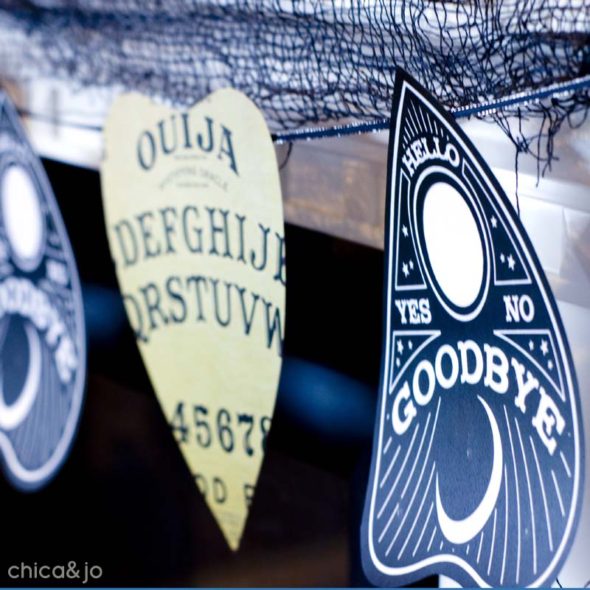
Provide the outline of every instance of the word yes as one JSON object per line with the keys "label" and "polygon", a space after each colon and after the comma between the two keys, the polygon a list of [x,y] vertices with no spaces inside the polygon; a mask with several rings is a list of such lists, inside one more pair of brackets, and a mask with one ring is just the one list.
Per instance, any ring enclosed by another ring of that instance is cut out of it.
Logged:
{"label": "word yes", "polygon": [[401,323],[404,324],[427,324],[431,323],[432,319],[429,300],[426,298],[417,299],[413,298],[411,299],[399,299],[395,300],[395,304],[400,314]]}

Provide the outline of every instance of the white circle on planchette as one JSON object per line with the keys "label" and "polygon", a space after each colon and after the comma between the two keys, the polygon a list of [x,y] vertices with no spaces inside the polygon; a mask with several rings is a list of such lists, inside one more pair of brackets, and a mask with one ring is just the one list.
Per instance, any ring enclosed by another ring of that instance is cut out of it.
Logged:
{"label": "white circle on planchette", "polygon": [[428,258],[435,278],[444,295],[457,307],[466,308],[473,304],[479,294],[484,276],[484,250],[477,223],[467,203],[460,193],[450,184],[443,182],[436,182],[428,189],[424,199],[423,212],[423,232]]}
{"label": "white circle on planchette", "polygon": [[22,166],[12,165],[7,168],[1,180],[0,189],[2,217],[6,234],[15,263],[24,271],[31,271],[38,267],[44,251],[44,238],[45,231],[44,218],[38,193],[30,175]]}

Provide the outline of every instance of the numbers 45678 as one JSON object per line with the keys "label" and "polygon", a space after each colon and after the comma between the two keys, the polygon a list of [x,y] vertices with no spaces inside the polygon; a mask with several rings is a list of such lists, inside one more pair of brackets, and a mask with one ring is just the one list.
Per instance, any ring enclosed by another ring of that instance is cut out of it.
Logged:
{"label": "numbers 45678", "polygon": [[178,443],[187,443],[194,442],[202,448],[209,448],[217,444],[226,453],[243,452],[248,456],[253,456],[259,452],[265,453],[266,440],[271,424],[271,418],[267,416],[257,417],[251,414],[232,412],[224,408],[210,412],[209,408],[202,405],[193,405],[179,401],[169,422]]}

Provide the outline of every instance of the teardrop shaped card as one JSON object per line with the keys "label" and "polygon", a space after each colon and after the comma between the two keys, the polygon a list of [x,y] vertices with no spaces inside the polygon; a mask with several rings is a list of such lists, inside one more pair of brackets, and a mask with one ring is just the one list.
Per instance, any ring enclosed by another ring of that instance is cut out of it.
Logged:
{"label": "teardrop shaped card", "polygon": [[403,585],[432,574],[445,574],[466,586],[535,586],[550,583],[567,555],[577,524],[583,478],[583,440],[579,398],[572,359],[559,313],[548,283],[527,234],[490,169],[458,125],[427,92],[403,72],[396,73],[388,164],[384,354],[372,464],[362,528],[363,565],[369,578],[378,585]]}
{"label": "teardrop shaped card", "polygon": [[76,433],[82,406],[86,375],[86,335],[81,291],[77,268],[67,233],[51,188],[39,159],[32,149],[20,124],[16,111],[5,94],[0,91],[0,447],[5,472],[12,483],[19,489],[35,489],[44,485],[58,472],[68,453]]}
{"label": "teardrop shaped card", "polygon": [[141,95],[124,95],[115,100],[105,128],[105,157],[101,171],[107,233],[126,310],[150,379],[188,466],[232,549],[239,545],[265,451],[265,444],[274,408],[281,366],[286,277],[284,231],[280,183],[274,148],[262,114],[248,98],[235,90],[225,89],[212,94],[189,110],[180,111],[156,104]]}

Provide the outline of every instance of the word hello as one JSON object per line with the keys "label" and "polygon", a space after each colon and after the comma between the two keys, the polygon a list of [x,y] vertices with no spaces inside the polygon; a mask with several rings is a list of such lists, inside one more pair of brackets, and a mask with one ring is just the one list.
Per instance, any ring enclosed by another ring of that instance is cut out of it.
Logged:
{"label": "word hello", "polygon": [[415,139],[408,147],[402,157],[402,162],[407,169],[410,175],[413,175],[416,169],[425,162],[433,159],[437,159],[449,162],[454,167],[458,167],[460,162],[460,157],[458,149],[450,142],[441,147],[441,139],[437,135]]}
{"label": "word hello", "polygon": [[527,401],[533,391],[539,392],[537,410],[531,422],[541,440],[552,456],[558,443],[553,435],[554,429],[559,435],[564,431],[565,421],[557,406],[536,377],[515,358],[508,358],[501,348],[484,343],[483,349],[473,340],[457,341],[456,347],[446,344],[442,345],[435,354],[434,363],[424,358],[414,368],[411,387],[409,381],[405,381],[397,393],[393,403],[392,420],[394,430],[399,436],[407,431],[417,413],[417,407],[423,407],[429,404],[432,399],[437,386],[445,390],[451,390],[459,380],[460,384],[477,385],[483,378],[483,385],[495,393],[503,395],[507,393],[510,387],[510,376],[515,380],[517,394],[513,403],[524,414],[527,409]]}
{"label": "word hello", "polygon": [[141,132],[137,141],[137,157],[140,167],[147,171],[152,169],[160,156],[167,156],[180,151],[187,151],[196,150],[201,153],[214,155],[219,160],[225,162],[235,175],[238,175],[238,168],[234,150],[231,131],[222,124],[216,122],[210,117],[206,116],[197,123],[191,118],[192,113],[184,112],[179,115],[175,114],[156,123],[156,129],[147,129]]}
{"label": "word hello", "polygon": [[61,318],[58,310],[52,304],[47,294],[36,287],[27,279],[10,277],[0,283],[0,318],[8,314],[17,314],[31,321],[38,331],[45,332],[45,342],[50,349],[54,349],[54,354],[58,375],[63,384],[69,383],[78,365],[78,360],[74,344],[67,332],[66,326]]}

